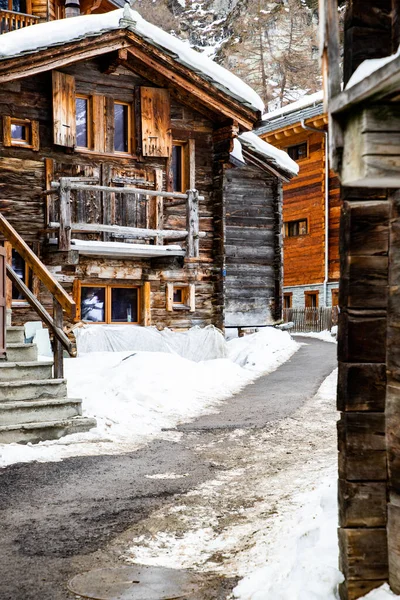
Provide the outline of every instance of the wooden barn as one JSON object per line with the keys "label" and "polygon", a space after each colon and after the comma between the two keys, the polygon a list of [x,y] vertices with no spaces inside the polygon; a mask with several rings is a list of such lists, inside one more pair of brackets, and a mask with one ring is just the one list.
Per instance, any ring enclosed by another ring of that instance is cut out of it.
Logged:
{"label": "wooden barn", "polygon": [[257,134],[267,142],[286,151],[299,166],[299,173],[297,177],[283,185],[284,259],[284,305],[286,309],[336,306],[338,302],[339,258],[339,223],[340,209],[339,184],[337,176],[329,167],[328,119],[323,106],[322,91],[264,115],[262,126],[257,128]]}
{"label": "wooden barn", "polygon": [[[246,134],[260,118],[263,105],[256,93],[232,74],[143,19],[127,5],[124,9],[33,25],[0,36],[0,112],[2,123],[0,150],[0,230],[5,239],[5,259],[11,283],[6,286],[5,306],[12,307],[12,325],[19,326],[40,316],[54,332],[56,343],[56,377],[62,377],[62,347],[73,350],[62,328],[76,323],[140,325],[185,329],[194,325],[263,326],[281,317],[281,183],[296,174],[296,163],[255,136],[246,140]],[[234,158],[234,141],[242,147],[241,159]]]}
{"label": "wooden barn", "polygon": [[338,425],[339,471],[340,566],[345,578],[340,590],[342,600],[355,600],[388,581],[394,594],[400,594],[400,325],[399,317],[400,297],[400,195],[400,105],[399,2],[373,0],[367,3],[353,0],[346,3],[343,89],[339,70],[340,54],[336,2],[324,2],[323,31],[324,55],[333,165],[340,176],[342,201],[340,251],[341,259],[339,341],[338,349],[339,367],[338,406],[342,416]]}

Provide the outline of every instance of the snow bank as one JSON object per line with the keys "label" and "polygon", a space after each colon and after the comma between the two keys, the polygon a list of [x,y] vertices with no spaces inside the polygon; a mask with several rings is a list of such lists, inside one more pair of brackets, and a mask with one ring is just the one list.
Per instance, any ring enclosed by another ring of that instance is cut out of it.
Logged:
{"label": "snow bank", "polygon": [[345,90],[349,89],[364,79],[365,79],[379,69],[393,61],[400,56],[400,45],[396,53],[392,55],[378,59],[369,59],[362,62],[353,74],[347,84]]}
{"label": "snow bank", "polygon": [[337,333],[337,327],[333,328],[332,327],[332,331],[325,330],[320,332],[297,333],[291,334],[295,336],[307,337],[321,340],[326,342],[333,343],[337,343],[336,335]]}
{"label": "snow bank", "polygon": [[393,593],[390,589],[388,584],[384,584],[384,585],[377,589],[372,591],[365,596],[364,595],[364,600],[389,600],[393,598],[400,598],[400,596]]}
{"label": "snow bank", "polygon": [[337,600],[336,588],[343,580],[343,576],[338,569],[337,522],[336,483],[334,477],[329,477],[312,492],[299,495],[298,499],[303,505],[293,518],[284,524],[281,531],[280,555],[274,562],[259,569],[241,581],[234,591],[234,597],[243,600],[301,600],[305,599],[322,600]]}
{"label": "snow bank", "polygon": [[254,109],[260,111],[264,111],[264,103],[255,91],[246,84],[239,78],[206,56],[192,49],[188,44],[146,21],[139,13],[130,9],[127,3],[124,8],[102,14],[86,15],[42,23],[4,34],[0,37],[0,59],[18,55],[29,52],[37,52],[44,48],[69,42],[90,36],[99,35],[105,32],[125,28],[137,34],[153,45],[159,47],[173,56],[174,60],[184,65],[226,93]]}
{"label": "snow bank", "polygon": [[[287,333],[268,327],[253,335],[228,342],[222,341],[224,358],[217,358],[195,362],[173,352],[145,351],[105,352],[91,352],[74,359],[65,359],[65,374],[68,381],[68,396],[83,399],[83,415],[97,417],[97,427],[86,433],[67,436],[59,440],[24,446],[13,444],[0,446],[0,465],[4,466],[16,462],[60,460],[68,456],[113,453],[133,450],[157,436],[163,436],[162,429],[172,429],[203,414],[217,411],[221,403],[263,374],[270,372],[288,359],[300,347]],[[196,352],[193,340],[197,339],[197,345],[204,346],[209,331],[201,339],[197,337],[197,332],[188,337],[187,350],[189,355]],[[171,337],[185,335],[170,332],[166,335],[169,344]],[[203,347],[203,357],[211,353]]]}
{"label": "snow bank", "polygon": [[299,171],[299,165],[289,157],[289,156],[285,151],[281,150],[262,140],[259,136],[252,132],[244,132],[239,137],[240,142],[247,145],[255,151],[276,163],[276,165],[294,175],[297,175]]}

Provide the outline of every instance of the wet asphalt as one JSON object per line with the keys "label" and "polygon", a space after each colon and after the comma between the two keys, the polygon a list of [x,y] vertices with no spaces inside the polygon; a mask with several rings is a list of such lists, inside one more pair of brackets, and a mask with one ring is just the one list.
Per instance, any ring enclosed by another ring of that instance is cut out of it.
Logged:
{"label": "wet asphalt", "polygon": [[[112,456],[73,457],[60,462],[16,464],[0,471],[0,600],[71,600],[77,597],[67,589],[67,582],[76,574],[96,568],[123,564],[108,548],[115,539],[130,527],[173,500],[174,495],[185,493],[215,476],[216,465],[201,458],[196,452],[191,433],[218,436],[218,432],[238,428],[242,429],[267,428],[275,421],[290,415],[315,393],[322,382],[336,366],[336,345],[308,338],[295,338],[306,343],[292,358],[270,375],[261,378],[225,403],[219,413],[202,417],[177,429],[184,434],[178,442],[156,440],[136,452]],[[223,600],[236,582],[210,577],[210,584],[195,600]],[[164,472],[190,475],[179,479],[149,479],[145,476]]]}

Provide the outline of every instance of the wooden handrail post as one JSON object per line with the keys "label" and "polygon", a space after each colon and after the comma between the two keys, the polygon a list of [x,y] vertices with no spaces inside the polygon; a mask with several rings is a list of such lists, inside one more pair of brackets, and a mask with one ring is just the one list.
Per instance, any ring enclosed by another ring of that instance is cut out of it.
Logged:
{"label": "wooden handrail post", "polygon": [[69,251],[71,244],[71,182],[69,178],[60,178],[60,205],[59,209],[60,215],[59,242],[59,251]]}
{"label": "wooden handrail post", "polygon": [[187,254],[188,258],[197,258],[199,255],[199,194],[197,190],[188,190],[187,193],[188,198],[187,205],[187,227],[188,231]]}
{"label": "wooden handrail post", "polygon": [[[53,343],[54,347],[54,379],[64,378],[63,350],[62,345],[58,338],[54,335]],[[53,306],[53,318],[55,327],[56,327],[62,331],[63,329],[63,311],[61,306],[55,297],[54,299]]]}

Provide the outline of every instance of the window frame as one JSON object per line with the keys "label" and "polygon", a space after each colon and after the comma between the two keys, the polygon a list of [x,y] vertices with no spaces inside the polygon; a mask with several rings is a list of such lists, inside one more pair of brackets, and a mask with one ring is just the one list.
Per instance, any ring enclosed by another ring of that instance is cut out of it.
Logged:
{"label": "window frame", "polygon": [[[309,220],[306,216],[305,218],[298,219],[294,219],[289,221],[285,221],[284,224],[284,237],[287,238],[294,238],[303,237],[307,235],[309,235]],[[289,232],[290,227],[288,226],[298,223],[298,224],[302,223],[305,222],[306,224],[306,233],[300,233],[296,235],[290,235]]]}
{"label": "window frame", "polygon": [[[16,147],[22,147],[31,149],[33,148],[32,129],[32,121],[28,119],[16,118],[10,117],[10,128],[9,132],[11,144],[9,145]],[[12,137],[12,126],[14,125],[21,126],[25,127],[28,133],[28,139],[24,140]]]}
{"label": "window frame", "polygon": [[[305,291],[304,292],[304,307],[307,308],[319,308],[319,291],[317,290],[307,290]],[[307,306],[307,297],[314,297],[316,300],[315,306]]]}
{"label": "window frame", "polygon": [[[298,162],[305,160],[309,158],[309,144],[308,140],[304,140],[306,141],[299,142],[298,144],[293,144],[285,148],[285,150],[289,156],[293,161]],[[306,155],[301,157],[297,157],[295,158],[290,155],[290,150],[306,145]]]}
{"label": "window frame", "polygon": [[[167,282],[166,287],[166,310],[169,312],[183,310],[191,312],[195,312],[195,283]],[[182,292],[182,302],[174,302],[173,295],[174,297],[174,291],[181,288]]]}
{"label": "window frame", "polygon": [[[78,314],[76,320],[78,321],[82,320],[85,324],[94,325],[139,325],[141,321],[141,286],[137,285],[123,284],[111,284],[96,282],[79,282],[78,293],[76,303],[78,307]],[[122,289],[120,288],[137,289],[137,321],[111,321],[112,309],[112,289]],[[82,288],[105,288],[105,310],[104,308],[105,321],[83,321],[81,318],[81,310]]]}
{"label": "window frame", "polygon": [[172,155],[174,146],[181,147],[181,190],[172,189],[172,191],[179,193],[185,193],[188,188],[187,175],[187,167],[186,169],[188,154],[188,150],[189,146],[187,141],[177,140],[172,141],[171,166],[172,184],[172,188],[174,188],[174,179],[173,164]]}
{"label": "window frame", "polygon": [[[293,292],[284,292],[283,295],[283,309],[290,309],[292,308],[293,298]],[[285,306],[285,300],[288,299],[289,301],[289,306]]]}
{"label": "window frame", "polygon": [[[133,110],[132,103],[114,99],[113,97],[113,112],[112,117],[114,138],[113,143],[113,152],[115,155],[119,155],[123,156],[132,155],[134,146],[133,143],[133,134],[134,130],[133,115]],[[127,107],[127,151],[121,151],[115,149],[115,105],[121,105]]]}
{"label": "window frame", "polygon": [[[76,99],[83,99],[87,101],[87,113],[86,117],[87,137],[87,146],[78,146],[78,143],[75,147],[77,151],[93,151],[93,113],[92,96],[79,93],[75,93],[75,107],[76,105]],[[76,140],[78,136],[77,116],[75,112],[76,130]]]}
{"label": "window frame", "polygon": [[32,2],[31,0],[27,0],[25,1],[26,7],[26,12],[22,11],[15,11],[13,7],[13,0],[8,0],[8,9],[5,9],[17,14],[26,14],[31,15],[32,13]]}

